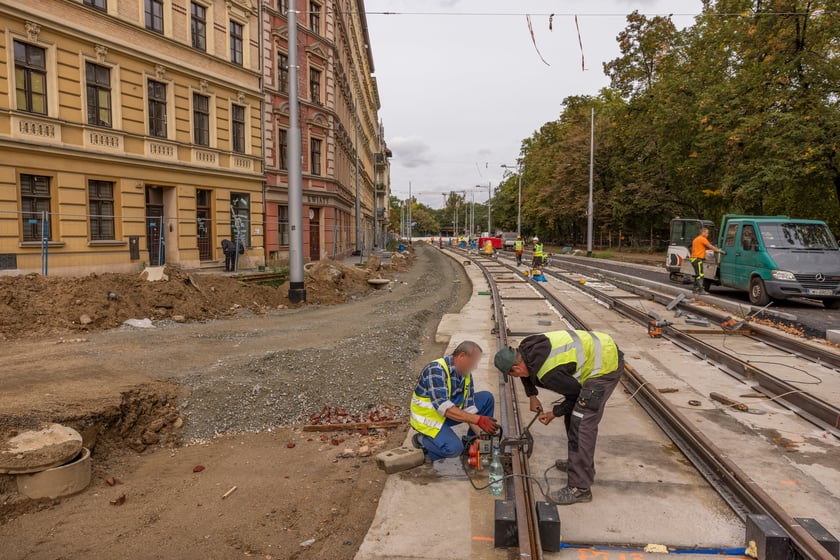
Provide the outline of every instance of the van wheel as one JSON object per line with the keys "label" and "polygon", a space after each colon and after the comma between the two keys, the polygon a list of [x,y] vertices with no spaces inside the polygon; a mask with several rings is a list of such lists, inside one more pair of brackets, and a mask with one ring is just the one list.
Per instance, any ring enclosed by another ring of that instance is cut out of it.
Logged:
{"label": "van wheel", "polygon": [[836,310],[840,309],[840,299],[832,299],[830,300],[823,300],[823,303],[826,309]]}
{"label": "van wheel", "polygon": [[749,291],[749,299],[752,304],[758,306],[766,306],[771,300],[767,294],[763,280],[759,276],[755,276],[750,280]]}

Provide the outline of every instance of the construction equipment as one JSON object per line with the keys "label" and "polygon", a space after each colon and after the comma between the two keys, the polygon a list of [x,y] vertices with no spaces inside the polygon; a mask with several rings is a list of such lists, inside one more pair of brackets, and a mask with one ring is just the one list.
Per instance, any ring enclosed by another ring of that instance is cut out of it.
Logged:
{"label": "construction equipment", "polygon": [[673,323],[663,319],[657,314],[653,312],[649,312],[648,315],[651,319],[648,323],[648,336],[652,338],[661,338],[663,335],[663,328],[671,326]]}

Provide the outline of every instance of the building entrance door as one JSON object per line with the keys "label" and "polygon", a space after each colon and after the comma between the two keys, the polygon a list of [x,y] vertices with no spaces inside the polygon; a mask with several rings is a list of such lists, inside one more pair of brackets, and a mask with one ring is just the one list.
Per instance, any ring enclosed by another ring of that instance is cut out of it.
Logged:
{"label": "building entrance door", "polygon": [[320,223],[319,219],[320,215],[320,209],[310,209],[309,232],[309,244],[310,254],[309,256],[311,261],[317,261],[321,259],[320,248]]}
{"label": "building entrance door", "polygon": [[211,201],[211,191],[198,189],[196,193],[197,238],[197,244],[200,261],[209,261],[213,259],[212,236]]}
{"label": "building entrance door", "polygon": [[162,188],[158,187],[146,186],[146,232],[147,246],[150,261],[148,266],[160,266],[165,263],[164,230],[163,215],[164,217],[163,195]]}

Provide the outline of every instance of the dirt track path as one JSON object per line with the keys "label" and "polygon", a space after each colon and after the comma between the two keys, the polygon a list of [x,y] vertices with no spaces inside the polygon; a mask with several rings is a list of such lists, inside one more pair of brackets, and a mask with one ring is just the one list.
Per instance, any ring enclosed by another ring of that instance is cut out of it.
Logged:
{"label": "dirt track path", "polygon": [[[0,524],[3,558],[232,558],[239,557],[306,558],[352,558],[373,515],[384,478],[370,460],[335,458],[344,447],[359,444],[357,435],[336,447],[314,435],[280,427],[301,414],[316,411],[325,404],[359,410],[378,403],[405,404],[420,368],[443,351],[432,336],[442,314],[461,307],[470,293],[469,282],[458,265],[432,248],[420,247],[412,270],[399,275],[393,292],[377,292],[359,301],[332,307],[312,307],[148,331],[115,330],[87,336],[87,342],[57,344],[55,339],[4,343],[4,367],[0,373],[0,417],[16,419],[83,419],[118,406],[123,392],[139,386],[180,390],[185,437],[202,439],[217,433],[262,432],[217,438],[208,443],[173,449],[150,447],[142,456],[125,449],[94,458],[94,482],[84,493]],[[109,500],[126,493],[125,506],[111,506]],[[125,483],[111,488],[103,480],[113,475]],[[223,502],[219,496],[235,484],[239,489]],[[316,537],[315,545],[301,549],[300,543]],[[208,467],[200,474],[191,472],[197,463]],[[389,445],[402,436],[393,433]]]}

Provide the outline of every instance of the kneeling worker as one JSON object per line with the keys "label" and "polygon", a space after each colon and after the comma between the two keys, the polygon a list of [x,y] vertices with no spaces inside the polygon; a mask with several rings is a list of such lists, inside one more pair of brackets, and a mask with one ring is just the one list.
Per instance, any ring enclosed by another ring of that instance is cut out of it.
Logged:
{"label": "kneeling worker", "polygon": [[[566,468],[568,475],[568,485],[548,497],[557,504],[568,505],[592,500],[591,486],[595,476],[594,455],[598,429],[606,403],[619,381],[624,371],[623,355],[611,337],[603,333],[578,330],[565,330],[532,335],[522,340],[518,349],[508,348],[500,350],[495,356],[494,363],[503,374],[521,378],[526,393],[530,398],[531,412],[543,411],[538,419],[547,426],[556,417],[564,417],[568,440],[568,461],[557,461],[558,468]],[[538,397],[538,386],[565,396],[565,400],[546,413]]]}
{"label": "kneeling worker", "polygon": [[469,433],[474,436],[481,430],[492,434],[498,430],[498,425],[492,417],[494,412],[494,396],[488,391],[475,392],[470,373],[477,365],[482,355],[482,350],[475,342],[464,341],[457,346],[452,354],[431,362],[425,367],[418,380],[410,405],[410,424],[418,433],[413,436],[413,446],[424,450],[432,461],[448,457],[458,457],[464,450],[462,439],[451,428],[465,422],[470,426]]}

